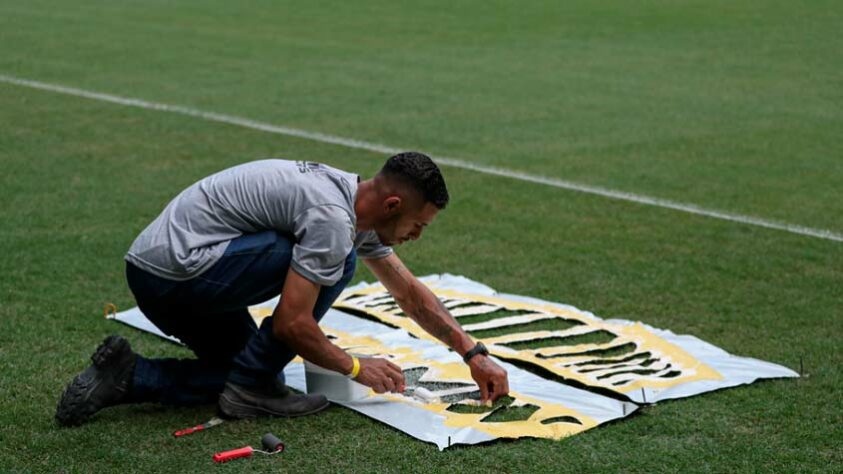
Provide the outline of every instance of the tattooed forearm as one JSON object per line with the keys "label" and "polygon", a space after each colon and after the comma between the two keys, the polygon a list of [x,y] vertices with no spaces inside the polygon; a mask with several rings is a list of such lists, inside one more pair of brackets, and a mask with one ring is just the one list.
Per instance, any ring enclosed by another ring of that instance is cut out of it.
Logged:
{"label": "tattooed forearm", "polygon": [[392,263],[390,267],[396,278],[408,285],[411,284],[409,271],[407,269],[399,260],[398,262]]}
{"label": "tattooed forearm", "polygon": [[387,288],[405,313],[414,320],[426,331],[461,354],[473,347],[473,341],[461,328],[456,320],[445,306],[430,289],[418,281],[395,255],[372,261],[367,261],[370,269]]}
{"label": "tattooed forearm", "polygon": [[452,345],[451,337],[454,332],[454,326],[459,325],[445,306],[438,298],[434,298],[436,303],[435,310],[423,305],[424,311],[420,311],[420,319],[426,320],[425,323],[419,322],[423,327],[426,326],[430,329],[426,328],[433,336],[449,345]]}
{"label": "tattooed forearm", "polygon": [[459,324],[446,307],[432,292],[421,284],[417,284],[411,294],[411,302],[409,306],[413,309],[407,313],[424,329],[433,336],[461,353],[468,349],[466,345],[472,342],[461,328]]}

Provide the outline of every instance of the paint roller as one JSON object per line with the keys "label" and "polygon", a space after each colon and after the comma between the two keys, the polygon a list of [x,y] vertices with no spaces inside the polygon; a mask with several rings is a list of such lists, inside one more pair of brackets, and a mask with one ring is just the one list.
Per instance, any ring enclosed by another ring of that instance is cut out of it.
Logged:
{"label": "paint roller", "polygon": [[283,442],[272,433],[266,433],[261,439],[261,443],[263,450],[257,450],[250,446],[246,446],[241,448],[221,452],[213,454],[213,461],[217,463],[221,463],[240,458],[249,457],[254,453],[260,453],[266,455],[271,455],[278,454],[284,451],[285,447]]}

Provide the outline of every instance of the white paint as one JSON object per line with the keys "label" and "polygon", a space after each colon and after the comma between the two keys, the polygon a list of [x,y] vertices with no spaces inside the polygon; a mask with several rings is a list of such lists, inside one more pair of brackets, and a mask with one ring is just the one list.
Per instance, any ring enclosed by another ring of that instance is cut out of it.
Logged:
{"label": "white paint", "polygon": [[445,307],[450,309],[455,307],[458,306],[467,304],[472,302],[470,300],[458,299],[440,299],[442,300]]}
{"label": "white paint", "polygon": [[421,401],[427,403],[433,403],[438,401],[438,397],[428,390],[423,387],[416,387],[413,392],[413,396],[417,398]]}
{"label": "white paint", "polygon": [[[437,163],[447,166],[574,191],[597,195],[609,198],[664,208],[723,220],[772,229],[833,241],[843,242],[843,234],[827,230],[800,226],[778,221],[708,209],[695,205],[563,180],[555,178],[530,174],[515,170],[478,164],[459,159],[431,155]],[[276,134],[284,135],[389,155],[406,150],[385,145],[294,128],[270,124],[236,116],[204,111],[196,109],[89,91],[81,89],[8,76],[0,74],[0,82],[132,107],[169,112]]]}
{"label": "white paint", "polygon": [[561,367],[569,367],[573,363],[588,360],[592,360],[598,357],[591,355],[582,355],[570,357],[564,357],[568,354],[576,354],[598,350],[609,350],[621,347],[631,341],[623,338],[618,338],[608,343],[601,344],[597,343],[589,343],[573,346],[557,346],[543,347],[535,350],[536,353],[548,358],[559,358],[559,363],[555,364]]}
{"label": "white paint", "polygon": [[[479,323],[463,325],[463,329],[468,332],[501,328],[534,322],[544,320],[563,319],[556,316],[556,315],[545,313],[532,313],[528,314],[495,319]],[[513,329],[517,331],[517,327]]]}
{"label": "white paint", "polygon": [[[482,339],[490,344],[498,345],[509,344],[558,338],[565,338],[599,332],[602,331],[589,325],[584,324],[574,326],[564,330],[546,331],[548,330],[504,334]],[[546,349],[561,347],[559,346],[552,346],[535,349],[538,352],[544,353]],[[583,344],[578,345],[567,345],[563,347],[578,347]],[[611,342],[617,340],[624,340],[620,338],[617,338]],[[580,352],[575,350],[571,352]]]}
{"label": "white paint", "polygon": [[476,304],[478,305],[462,306],[450,310],[451,315],[457,318],[465,316],[478,315],[492,313],[503,309],[503,306],[488,304]]}

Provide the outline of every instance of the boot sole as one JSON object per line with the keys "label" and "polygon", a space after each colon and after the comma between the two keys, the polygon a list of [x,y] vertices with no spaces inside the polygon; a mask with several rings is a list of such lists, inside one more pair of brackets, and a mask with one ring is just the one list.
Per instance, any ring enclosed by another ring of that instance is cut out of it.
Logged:
{"label": "boot sole", "polygon": [[96,408],[86,402],[87,395],[92,388],[88,382],[84,380],[80,373],[65,389],[58,404],[55,416],[56,420],[60,425],[67,426],[78,426],[88,419],[97,411]]}
{"label": "boot sole", "polygon": [[[60,425],[67,426],[78,426],[87,420],[101,408],[89,403],[88,397],[99,385],[99,379],[88,380],[82,376],[87,372],[87,369],[74,378],[72,382],[65,388],[57,406],[55,418]],[[100,344],[91,357],[94,366],[99,369],[103,369],[115,363],[119,362],[122,355],[131,351],[128,341],[118,336],[109,336]]]}

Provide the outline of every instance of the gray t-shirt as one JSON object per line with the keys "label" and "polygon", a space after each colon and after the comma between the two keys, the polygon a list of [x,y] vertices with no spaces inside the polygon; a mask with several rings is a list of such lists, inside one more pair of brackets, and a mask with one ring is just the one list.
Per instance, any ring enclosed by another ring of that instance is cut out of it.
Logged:
{"label": "gray t-shirt", "polygon": [[244,234],[273,230],[293,236],[295,240],[291,265],[301,275],[318,284],[329,286],[341,279],[345,258],[355,248],[361,258],[380,258],[392,254],[392,248],[382,245],[374,231],[356,233],[356,217],[354,208],[359,176],[318,163],[272,159],[252,162],[229,168],[199,181],[186,189],[170,202],[164,210],[135,240],[125,258],[134,265],[152,274],[171,280],[186,280],[196,277],[212,266],[224,253],[230,241]]}

